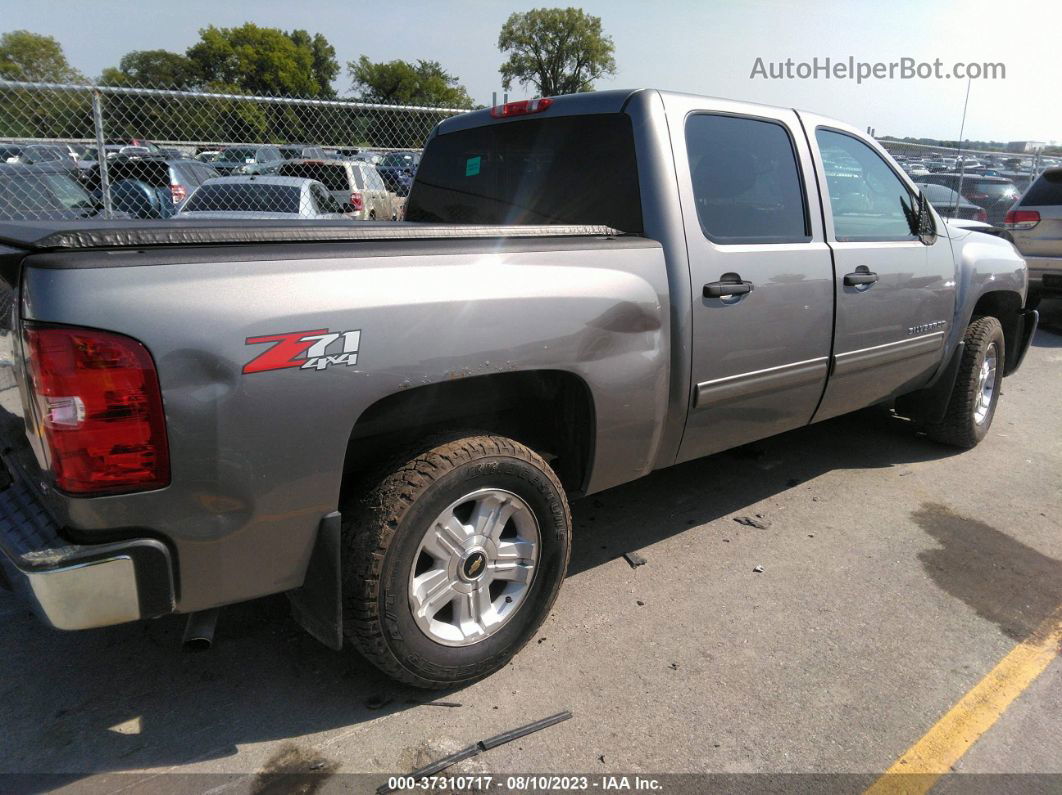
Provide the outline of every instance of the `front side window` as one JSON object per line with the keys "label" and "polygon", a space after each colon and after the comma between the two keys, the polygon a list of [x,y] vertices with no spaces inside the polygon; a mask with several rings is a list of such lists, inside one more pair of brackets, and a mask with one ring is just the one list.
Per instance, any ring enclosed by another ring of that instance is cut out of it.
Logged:
{"label": "front side window", "polygon": [[829,192],[835,238],[842,242],[873,241],[903,241],[917,239],[916,203],[908,188],[871,147],[851,135],[820,128],[815,132]]}
{"label": "front side window", "polygon": [[810,240],[804,193],[791,138],[783,125],[773,121],[709,114],[694,114],[686,122],[686,139],[693,194],[702,231],[712,241],[724,244],[805,242]]}

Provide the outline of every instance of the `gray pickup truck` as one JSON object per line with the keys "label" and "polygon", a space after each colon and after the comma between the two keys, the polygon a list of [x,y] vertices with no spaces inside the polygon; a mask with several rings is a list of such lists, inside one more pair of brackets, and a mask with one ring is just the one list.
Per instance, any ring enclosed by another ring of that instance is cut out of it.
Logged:
{"label": "gray pickup truck", "polygon": [[570,497],[592,494],[669,466],[872,405],[891,404],[941,442],[968,448],[985,438],[1004,376],[1018,369],[1038,320],[1024,305],[1028,272],[1010,241],[945,223],[881,147],[852,127],[806,112],[643,89],[520,102],[454,117],[434,129],[408,199],[407,223],[43,222],[0,225],[2,454],[5,466],[0,545],[5,578],[53,628],[83,629],[181,612],[207,638],[218,606],[288,592],[297,621],[330,647],[353,646],[390,676],[424,688],[463,684],[497,670],[532,636],[554,603],[570,556]]}

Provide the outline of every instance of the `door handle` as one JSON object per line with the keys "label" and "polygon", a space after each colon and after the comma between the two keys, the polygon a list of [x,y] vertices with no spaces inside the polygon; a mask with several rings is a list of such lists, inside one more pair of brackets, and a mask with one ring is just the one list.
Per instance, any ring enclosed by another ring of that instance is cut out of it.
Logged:
{"label": "door handle", "polygon": [[864,266],[859,266],[856,271],[845,275],[843,281],[845,286],[855,286],[868,285],[878,281],[880,277],[875,273],[870,271]]}
{"label": "door handle", "polygon": [[703,297],[708,298],[713,298],[743,295],[749,293],[754,289],[751,282],[741,280],[740,274],[732,273],[724,273],[719,281],[708,283],[703,286]]}

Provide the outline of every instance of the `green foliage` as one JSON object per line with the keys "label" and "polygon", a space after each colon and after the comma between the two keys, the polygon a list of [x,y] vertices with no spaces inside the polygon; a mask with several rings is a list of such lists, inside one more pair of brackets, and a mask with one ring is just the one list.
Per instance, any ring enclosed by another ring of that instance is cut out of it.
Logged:
{"label": "green foliage", "polygon": [[457,77],[448,74],[438,62],[418,60],[415,64],[401,60],[386,62],[372,62],[364,55],[357,60],[348,62],[347,67],[353,83],[352,87],[362,101],[381,104],[417,105],[458,108],[473,108],[474,103]]}
{"label": "green foliage", "polygon": [[509,90],[514,82],[534,86],[539,96],[555,96],[592,90],[594,81],[604,76],[615,74],[614,45],[611,38],[603,33],[601,18],[589,15],[579,8],[536,9],[511,15],[500,30],[498,49],[509,57],[500,68],[504,89]]}
{"label": "green foliage", "polygon": [[193,89],[201,85],[201,77],[197,64],[185,55],[163,50],[151,50],[147,51],[132,51],[123,56],[118,67],[105,69],[100,80],[100,84],[118,86],[127,85],[173,89]]}
{"label": "green foliage", "polygon": [[10,80],[33,82],[79,82],[83,80],[83,76],[69,64],[58,41],[52,37],[37,34],[24,30],[17,30],[0,35],[0,77]]}
{"label": "green foliage", "polygon": [[219,28],[211,26],[200,31],[201,40],[187,51],[188,58],[195,64],[205,83],[221,83],[236,86],[246,93],[314,97],[331,95],[330,79],[321,82],[322,77],[338,74],[339,67],[334,58],[334,50],[320,33],[312,39],[304,30],[289,34],[279,29],[260,27],[251,22],[236,28]]}

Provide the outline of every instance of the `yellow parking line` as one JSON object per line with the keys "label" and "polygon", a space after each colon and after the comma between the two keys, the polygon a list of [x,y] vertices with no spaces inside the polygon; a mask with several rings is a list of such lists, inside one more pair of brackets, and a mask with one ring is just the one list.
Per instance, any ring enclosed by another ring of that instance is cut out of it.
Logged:
{"label": "yellow parking line", "polygon": [[867,795],[881,795],[926,793],[1000,717],[1007,708],[1047,667],[1058,654],[1062,636],[1062,608],[1059,608],[1026,639],[1005,656],[987,675],[970,690],[919,740],[913,745],[866,791]]}

